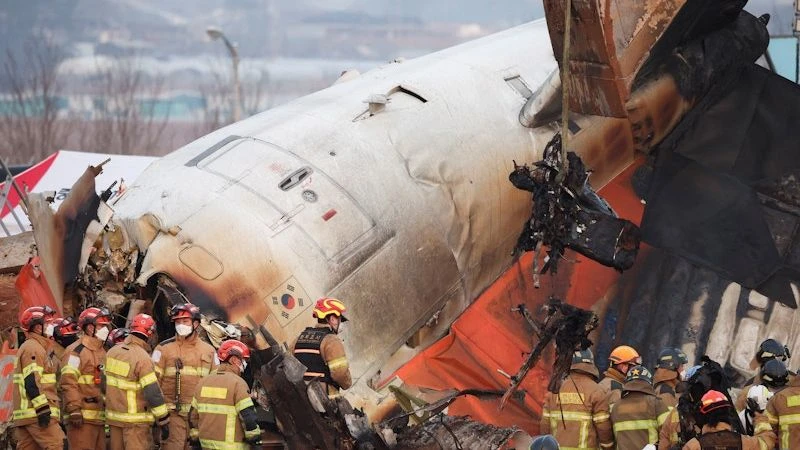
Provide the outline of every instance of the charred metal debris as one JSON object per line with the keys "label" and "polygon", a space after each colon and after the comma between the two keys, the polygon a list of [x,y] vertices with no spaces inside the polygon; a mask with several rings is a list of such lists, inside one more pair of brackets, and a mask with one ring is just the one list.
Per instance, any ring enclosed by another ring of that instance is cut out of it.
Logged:
{"label": "charred metal debris", "polygon": [[599,320],[594,313],[565,303],[554,297],[550,297],[547,304],[543,308],[544,317],[540,322],[533,318],[530,312],[523,304],[514,309],[526,319],[538,341],[516,375],[511,377],[511,384],[503,396],[500,406],[502,408],[506,402],[517,390],[531,368],[535,366],[550,342],[554,340],[555,350],[555,359],[551,376],[548,385],[548,391],[558,393],[562,383],[569,371],[572,361],[573,352],[577,350],[583,350],[592,346],[592,342],[587,335],[598,326]]}
{"label": "charred metal debris", "polygon": [[[526,251],[537,250],[534,265],[537,276],[550,270],[554,272],[567,247],[602,264],[622,271],[631,267],[636,258],[640,241],[640,233],[638,227],[630,221],[619,218],[607,202],[598,195],[587,182],[589,173],[578,155],[573,152],[567,152],[567,172],[562,182],[557,181],[563,166],[561,158],[561,136],[558,132],[547,145],[543,153],[543,158],[531,166],[514,164],[516,169],[508,176],[511,183],[519,189],[531,192],[533,205],[531,215],[517,241],[514,251],[515,257]],[[538,252],[542,244],[549,248],[544,265],[538,270]]]}

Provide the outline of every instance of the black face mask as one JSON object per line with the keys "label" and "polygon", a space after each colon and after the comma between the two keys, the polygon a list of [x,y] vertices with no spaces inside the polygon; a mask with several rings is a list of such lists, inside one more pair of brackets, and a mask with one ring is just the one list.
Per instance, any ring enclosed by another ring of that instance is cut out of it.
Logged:
{"label": "black face mask", "polygon": [[66,347],[77,341],[78,337],[77,335],[69,335],[67,336],[54,336],[54,340],[61,345],[61,346]]}

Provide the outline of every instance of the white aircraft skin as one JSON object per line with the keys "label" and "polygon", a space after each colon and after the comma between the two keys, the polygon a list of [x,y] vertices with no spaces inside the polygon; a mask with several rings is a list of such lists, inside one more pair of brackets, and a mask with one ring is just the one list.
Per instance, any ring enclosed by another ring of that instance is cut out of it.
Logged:
{"label": "white aircraft skin", "polygon": [[[530,194],[514,188],[507,179],[514,163],[534,162],[555,131],[555,127],[524,128],[517,117],[527,99],[505,80],[517,76],[535,93],[557,67],[544,19],[423,57],[388,65],[216,131],[156,161],[144,171],[115,206],[114,224],[122,225],[128,243],[146,254],[136,282],[144,286],[159,273],[171,277],[208,313],[247,325],[246,315],[265,325],[279,341],[290,345],[303,328],[312,324],[311,305],[320,296],[334,296],[346,303],[349,320],[341,330],[358,393],[380,369],[385,375],[444,334],[452,321],[511,264],[511,251],[530,210]],[[631,162],[632,150],[612,159],[598,152],[584,157],[596,171],[591,180],[597,189]],[[578,116],[575,120],[586,130],[621,119]],[[372,116],[365,100],[376,94],[388,96],[389,104],[374,103]],[[414,349],[404,345],[413,335]]]}

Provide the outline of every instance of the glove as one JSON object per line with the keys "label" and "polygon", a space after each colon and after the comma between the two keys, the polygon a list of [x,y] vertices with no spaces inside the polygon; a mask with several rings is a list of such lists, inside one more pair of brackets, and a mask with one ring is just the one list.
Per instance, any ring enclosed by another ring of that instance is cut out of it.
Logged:
{"label": "glove", "polygon": [[36,410],[37,417],[37,421],[38,425],[42,428],[46,428],[50,423],[51,413],[49,405],[45,404]]}
{"label": "glove", "polygon": [[162,425],[161,428],[161,440],[162,442],[166,441],[169,437],[170,433],[168,425]]}
{"label": "glove", "polygon": [[83,418],[81,413],[78,409],[77,411],[73,411],[69,416],[68,418],[68,422],[71,427],[80,428],[83,424]]}

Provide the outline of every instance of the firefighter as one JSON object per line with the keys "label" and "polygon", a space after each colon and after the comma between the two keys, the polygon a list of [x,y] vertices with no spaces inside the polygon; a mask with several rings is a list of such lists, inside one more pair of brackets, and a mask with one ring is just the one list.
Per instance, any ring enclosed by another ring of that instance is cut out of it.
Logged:
{"label": "firefighter", "polygon": [[312,314],[317,320],[316,326],[306,328],[300,335],[294,347],[294,355],[307,369],[303,378],[308,382],[316,379],[322,383],[330,397],[338,397],[340,389],[347,389],[352,385],[352,381],[348,363],[343,344],[337,335],[341,324],[348,319],[343,315],[346,309],[343,303],[337,299],[325,297],[317,300]]}
{"label": "firefighter", "polygon": [[63,392],[65,417],[67,426],[67,436],[71,450],[105,449],[106,445],[104,428],[105,412],[104,398],[101,389],[101,381],[106,355],[104,343],[109,333],[112,317],[106,308],[89,307],[79,315],[78,324],[83,334],[80,339],[67,348],[61,375],[61,387]]}
{"label": "firefighter", "polygon": [[[759,373],[745,382],[741,392],[747,393],[750,387],[754,385],[763,384],[760,375],[760,371],[767,362],[771,360],[779,360],[785,362],[789,357],[789,351],[786,346],[774,339],[769,338],[763,341],[759,346],[759,348],[750,363],[750,368],[754,370],[758,369]],[[743,410],[746,405],[746,396],[740,395],[736,400],[735,404],[737,412]]]}
{"label": "firefighter", "polygon": [[130,334],[130,330],[127,328],[114,328],[110,333],[104,344],[105,349],[108,350],[114,346],[123,342],[124,342],[125,338]]}
{"label": "firefighter", "polygon": [[51,361],[56,371],[58,391],[61,393],[60,384],[60,375],[65,352],[66,348],[77,339],[78,328],[75,320],[71,317],[64,318],[56,317],[47,324],[45,328],[45,335],[52,339],[51,347],[48,353],[48,357]]}
{"label": "firefighter", "polygon": [[668,415],[669,409],[655,392],[652,383],[652,375],[648,369],[640,365],[633,365],[628,371],[622,390],[621,398],[611,410],[611,419],[618,450],[640,450],[648,444],[658,444],[660,430]]}
{"label": "firefighter", "polygon": [[715,390],[710,390],[701,397],[697,419],[701,429],[701,434],[697,437],[693,438],[683,446],[683,450],[728,449],[754,450],[773,449],[775,444],[776,436],[764,415],[760,413],[756,413],[755,428],[755,436],[742,435],[734,431],[732,421],[737,420],[733,407],[723,393]]}
{"label": "firefighter", "polygon": [[170,311],[170,318],[175,327],[176,336],[160,343],[153,352],[152,359],[155,365],[155,371],[170,412],[169,439],[160,446],[164,450],[179,450],[187,447],[188,429],[187,420],[193,394],[199,381],[213,370],[215,349],[209,344],[200,339],[198,333],[201,317],[199,308],[192,304],[187,303],[173,306]]}
{"label": "firefighter", "polygon": [[191,403],[189,418],[190,429],[189,436],[193,448],[214,449],[247,449],[248,445],[260,445],[261,430],[257,423],[257,413],[247,385],[241,376],[245,369],[250,356],[250,349],[239,340],[227,340],[222,343],[217,351],[220,364],[214,373],[200,380],[196,387]]}
{"label": "firefighter", "polygon": [[624,345],[615,348],[611,353],[609,357],[609,367],[604,373],[604,377],[600,383],[609,393],[609,405],[611,409],[619,399],[622,392],[622,388],[628,369],[633,365],[641,364],[642,360],[638,352],[634,348]]}
{"label": "firefighter", "polygon": [[670,409],[677,406],[678,399],[678,395],[676,391],[680,378],[680,374],[683,370],[686,359],[685,355],[679,350],[674,348],[665,348],[660,352],[656,369],[653,378],[654,390],[659,397]]}
{"label": "firefighter", "polygon": [[562,384],[558,394],[548,393],[543,406],[540,428],[540,434],[552,434],[563,448],[598,449],[610,449],[614,447],[614,442],[608,402],[608,392],[597,382],[599,375],[591,351],[587,349],[573,353],[572,363],[567,378]]}
{"label": "firefighter", "polygon": [[800,381],[799,377],[794,377],[784,388],[774,394],[767,404],[766,409],[767,417],[772,428],[779,438],[779,443],[778,448],[782,450],[796,449],[800,449]]}
{"label": "firefighter", "polygon": [[166,440],[169,436],[169,413],[161,390],[158,384],[154,366],[149,354],[150,346],[148,342],[155,333],[155,322],[152,317],[146,314],[136,314],[130,326],[130,334],[123,343],[112,348],[107,353],[105,366],[106,386],[106,419],[110,429],[110,449],[115,450],[153,449],[153,441],[151,430],[154,420],[160,429],[161,439]]}
{"label": "firefighter", "polygon": [[47,313],[43,307],[35,306],[23,311],[18,320],[27,340],[17,350],[13,379],[15,387],[12,391],[14,436],[17,443],[17,449],[24,450],[34,449],[51,450],[62,450],[65,444],[65,436],[59,424],[60,413],[58,396],[56,386],[56,372],[52,360],[48,358],[48,352],[52,341],[43,334],[48,320],[52,319],[52,314]]}

